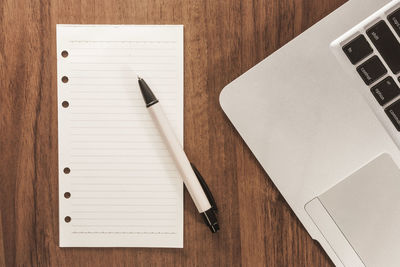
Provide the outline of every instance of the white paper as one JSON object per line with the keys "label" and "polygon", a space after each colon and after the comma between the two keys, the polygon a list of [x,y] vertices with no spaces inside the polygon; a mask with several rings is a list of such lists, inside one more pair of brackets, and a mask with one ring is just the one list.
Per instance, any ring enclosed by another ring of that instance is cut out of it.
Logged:
{"label": "white paper", "polygon": [[[143,77],[157,96],[181,143],[183,144],[183,26],[123,25],[57,25],[58,128],[59,134],[59,202],[60,246],[65,247],[183,247],[183,185],[175,166],[144,104],[137,81],[136,73]],[[62,82],[63,76],[69,77],[67,83]],[[63,101],[68,101],[69,107],[63,107]],[[69,199],[64,196],[67,191],[72,195]],[[64,173],[64,168],[69,168],[71,173]],[[69,52],[67,57],[62,56],[63,51]],[[64,221],[67,216],[71,218],[70,222]]]}

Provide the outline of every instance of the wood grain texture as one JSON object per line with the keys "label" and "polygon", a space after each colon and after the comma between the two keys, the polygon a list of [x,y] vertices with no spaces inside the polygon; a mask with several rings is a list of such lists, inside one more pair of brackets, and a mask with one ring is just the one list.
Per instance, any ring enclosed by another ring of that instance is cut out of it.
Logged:
{"label": "wood grain texture", "polygon": [[[3,236],[3,232],[2,223],[0,219],[0,266],[1,267],[5,266],[5,256],[4,251]],[[1,210],[0,212],[0,217],[1,219]]]}
{"label": "wood grain texture", "polygon": [[[218,100],[221,88],[342,4],[346,0],[151,0],[0,0],[0,150],[2,154],[0,162],[0,205],[6,266],[252,266],[333,266],[326,254],[314,243],[221,110]],[[206,178],[220,208],[219,216],[222,232],[212,236],[199,217],[189,195],[185,191],[185,228],[184,249],[152,249],[118,248],[102,249],[58,247],[58,190],[56,52],[56,23],[149,24],[185,24],[185,150]]]}

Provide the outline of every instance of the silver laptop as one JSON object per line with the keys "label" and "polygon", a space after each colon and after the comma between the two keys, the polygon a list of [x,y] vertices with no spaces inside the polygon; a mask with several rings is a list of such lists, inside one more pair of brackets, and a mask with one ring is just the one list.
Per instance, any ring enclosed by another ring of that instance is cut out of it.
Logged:
{"label": "silver laptop", "polygon": [[231,83],[221,93],[220,102],[223,109],[314,240],[318,241],[332,260],[338,266],[400,266],[400,80],[400,0],[351,0],[305,32]]}

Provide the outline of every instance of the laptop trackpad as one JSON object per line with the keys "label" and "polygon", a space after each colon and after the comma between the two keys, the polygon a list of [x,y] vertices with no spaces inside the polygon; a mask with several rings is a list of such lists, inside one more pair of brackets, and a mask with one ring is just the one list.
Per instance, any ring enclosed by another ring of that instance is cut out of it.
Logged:
{"label": "laptop trackpad", "polygon": [[400,266],[400,171],[389,155],[383,154],[332,188],[320,196],[319,199],[323,205],[366,266]]}

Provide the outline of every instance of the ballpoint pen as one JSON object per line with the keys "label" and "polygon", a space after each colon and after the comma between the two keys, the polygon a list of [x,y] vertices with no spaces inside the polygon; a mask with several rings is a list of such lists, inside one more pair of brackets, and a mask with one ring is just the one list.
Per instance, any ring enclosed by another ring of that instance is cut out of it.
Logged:
{"label": "ballpoint pen", "polygon": [[143,79],[138,76],[138,81],[142,95],[144,99],[146,106],[162,137],[186,187],[198,210],[202,215],[205,222],[212,232],[214,233],[219,230],[219,226],[216,215],[217,209],[214,199],[207,185],[194,165],[190,163],[186,155],[166,117],[157,98],[155,96],[152,91]]}

